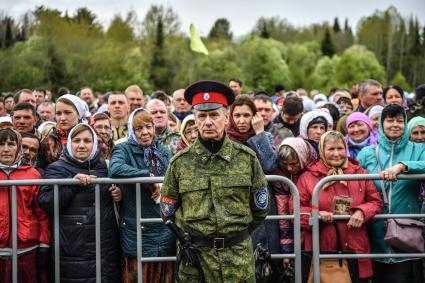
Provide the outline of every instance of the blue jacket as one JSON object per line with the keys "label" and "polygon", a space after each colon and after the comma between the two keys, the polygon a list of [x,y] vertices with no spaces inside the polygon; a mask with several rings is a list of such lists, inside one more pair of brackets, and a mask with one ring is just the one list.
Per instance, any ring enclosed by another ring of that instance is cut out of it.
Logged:
{"label": "blue jacket", "polygon": [[[150,172],[143,162],[144,154],[142,147],[126,142],[114,146],[110,162],[109,173],[110,177],[115,178],[124,178],[147,177]],[[121,219],[121,245],[123,253],[127,256],[136,256],[137,252],[136,211],[136,184],[129,184],[120,186],[122,188]],[[175,254],[175,239],[170,229],[162,223],[155,223],[151,224],[143,224],[142,233],[142,255],[145,257],[170,256]],[[160,213],[159,204],[156,204],[151,198],[151,192],[148,185],[141,185],[141,208],[142,218],[161,218]],[[172,153],[157,144],[159,151],[166,161],[167,168]]]}
{"label": "blue jacket", "polygon": [[[403,136],[398,140],[394,142],[389,140],[384,134],[382,126],[382,121],[379,122],[379,140],[378,138],[379,149],[378,156],[376,153],[376,145],[369,146],[362,149],[357,157],[362,167],[366,169],[370,174],[378,173],[378,161],[382,171],[398,163],[402,163],[408,167],[407,174],[416,174],[425,173],[425,144],[416,143],[409,141],[407,126],[407,118],[405,114],[405,130]],[[391,214],[411,214],[420,213],[419,193],[420,185],[420,180],[397,180],[392,184],[391,205]],[[389,253],[388,246],[384,240],[385,231],[384,220],[372,220],[369,226],[369,238],[371,242],[373,253]],[[386,262],[395,262],[404,261],[407,259],[398,259],[393,258],[389,259],[379,259],[379,261]],[[378,191],[382,194],[381,185],[379,180],[375,180],[374,183]],[[385,181],[384,186],[389,199],[389,192],[390,182]],[[385,206],[383,213],[387,213],[389,211]],[[391,158],[393,162],[390,164]]]}
{"label": "blue jacket", "polygon": [[253,136],[246,141],[246,145],[256,152],[257,157],[263,170],[265,174],[269,174],[273,171],[276,166],[277,155],[273,144],[273,140],[272,135],[268,132],[264,131],[259,134]]}

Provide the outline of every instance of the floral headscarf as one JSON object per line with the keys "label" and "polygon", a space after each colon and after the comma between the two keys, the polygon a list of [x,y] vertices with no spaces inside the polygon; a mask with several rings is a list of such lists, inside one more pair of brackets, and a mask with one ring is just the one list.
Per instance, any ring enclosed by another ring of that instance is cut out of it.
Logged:
{"label": "floral headscarf", "polygon": [[[344,145],[346,152],[347,150],[347,146],[345,142],[344,137],[340,132],[336,131],[329,131],[322,135],[319,144],[319,152],[321,161],[323,162],[326,167],[328,171],[328,176],[335,175],[342,175],[344,174],[343,170],[347,168],[348,168],[348,157],[346,157],[344,163],[339,167],[334,167],[329,165],[324,155],[325,148],[325,144],[328,140],[330,136],[332,136],[337,139],[341,140]],[[334,182],[328,182],[323,188],[325,189],[333,184],[337,182],[338,181],[332,181]],[[339,181],[343,185],[347,186],[347,182],[345,181]]]}
{"label": "floral headscarf", "polygon": [[300,164],[301,168],[305,168],[311,163],[316,161],[320,158],[319,157],[313,147],[307,142],[301,138],[300,138],[289,137],[282,141],[282,142],[279,147],[279,148],[285,145],[291,147],[296,153],[298,157]]}

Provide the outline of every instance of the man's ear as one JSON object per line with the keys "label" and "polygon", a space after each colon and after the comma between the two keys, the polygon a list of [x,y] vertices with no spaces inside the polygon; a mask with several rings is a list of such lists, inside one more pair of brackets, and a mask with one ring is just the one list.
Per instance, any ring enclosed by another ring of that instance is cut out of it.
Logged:
{"label": "man's ear", "polygon": [[229,123],[229,112],[231,112],[226,110],[224,114],[225,116],[225,125],[226,129]]}

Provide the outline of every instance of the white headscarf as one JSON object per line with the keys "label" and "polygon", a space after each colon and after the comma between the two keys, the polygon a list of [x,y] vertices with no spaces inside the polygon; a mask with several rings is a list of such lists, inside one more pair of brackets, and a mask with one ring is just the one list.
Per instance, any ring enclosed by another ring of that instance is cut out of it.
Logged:
{"label": "white headscarf", "polygon": [[[92,160],[96,154],[98,149],[98,139],[96,134],[93,128],[87,124],[83,123],[80,123],[73,127],[68,136],[67,142],[66,144],[66,148],[70,156],[75,160],[76,160],[81,163]],[[83,160],[80,160],[75,157],[72,152],[72,141],[71,137],[76,128],[78,128],[80,125],[85,127],[89,129],[91,131],[93,138],[93,147],[91,152],[87,159]]]}
{"label": "white headscarf", "polygon": [[133,121],[135,114],[141,111],[143,111],[147,112],[148,111],[144,108],[137,108],[131,113],[128,119],[127,126],[128,132],[127,130],[127,135],[126,137],[128,142],[135,144],[138,144],[138,141],[136,136],[134,132],[133,125]]}
{"label": "white headscarf", "polygon": [[376,105],[374,106],[370,109],[370,110],[368,114],[368,117],[371,118],[376,114],[378,114],[382,113],[384,107],[380,105]]}
{"label": "white headscarf", "polygon": [[84,101],[80,98],[74,95],[70,94],[65,94],[58,98],[57,102],[61,101],[61,99],[66,99],[70,101],[74,106],[76,108],[80,118],[81,122],[87,124],[88,122],[87,118],[91,116],[91,114],[89,110],[89,107],[85,101]]}
{"label": "white headscarf", "polygon": [[308,137],[308,127],[311,121],[318,117],[321,117],[325,119],[328,125],[328,126],[333,124],[333,120],[329,113],[325,111],[322,111],[317,109],[306,113],[301,117],[300,126],[300,134],[299,136],[305,139],[309,138]]}

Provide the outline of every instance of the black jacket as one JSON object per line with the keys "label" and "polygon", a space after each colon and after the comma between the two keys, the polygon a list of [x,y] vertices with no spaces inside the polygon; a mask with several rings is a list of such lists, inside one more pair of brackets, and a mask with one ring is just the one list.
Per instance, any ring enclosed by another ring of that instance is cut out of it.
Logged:
{"label": "black jacket", "polygon": [[[96,272],[95,227],[95,185],[84,186],[59,186],[60,232],[60,272],[61,282],[75,283],[80,282],[95,282]],[[121,260],[118,229],[113,208],[113,200],[108,189],[111,185],[100,185],[100,198],[101,208],[100,212],[101,232],[101,260],[102,282],[121,282]],[[106,163],[101,157],[100,148],[92,162],[79,163],[70,157],[65,149],[60,159],[47,167],[44,177],[46,179],[59,179],[72,178],[78,173],[94,175],[100,178],[108,176]],[[54,201],[53,194],[53,186],[42,186],[38,198],[40,207],[51,215],[53,220]]]}

